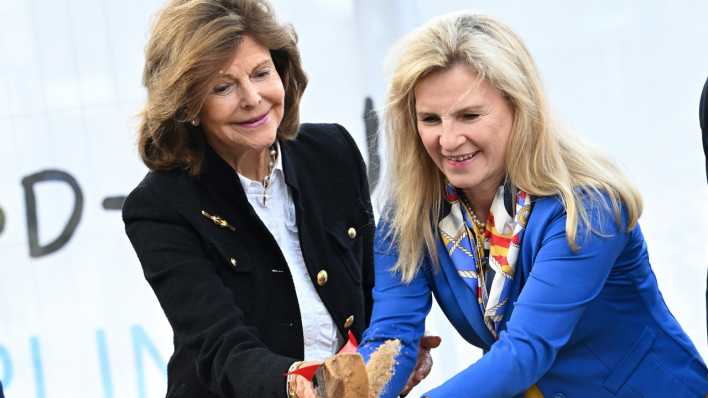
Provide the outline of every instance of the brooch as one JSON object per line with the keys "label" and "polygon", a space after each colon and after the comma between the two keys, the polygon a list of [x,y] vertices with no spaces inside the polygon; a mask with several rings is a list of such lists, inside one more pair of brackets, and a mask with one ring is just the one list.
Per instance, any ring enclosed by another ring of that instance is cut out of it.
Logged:
{"label": "brooch", "polygon": [[223,228],[226,228],[230,230],[235,232],[235,228],[231,225],[224,219],[218,216],[209,214],[209,213],[202,209],[201,213],[203,216],[209,219],[214,223],[219,226]]}

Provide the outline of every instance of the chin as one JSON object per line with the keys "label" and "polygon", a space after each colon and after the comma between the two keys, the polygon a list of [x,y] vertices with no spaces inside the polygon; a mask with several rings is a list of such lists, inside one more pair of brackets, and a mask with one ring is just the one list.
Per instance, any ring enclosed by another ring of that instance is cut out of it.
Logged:
{"label": "chin", "polygon": [[475,181],[471,181],[468,179],[452,178],[448,178],[448,181],[454,186],[459,189],[473,189],[479,185],[479,182]]}

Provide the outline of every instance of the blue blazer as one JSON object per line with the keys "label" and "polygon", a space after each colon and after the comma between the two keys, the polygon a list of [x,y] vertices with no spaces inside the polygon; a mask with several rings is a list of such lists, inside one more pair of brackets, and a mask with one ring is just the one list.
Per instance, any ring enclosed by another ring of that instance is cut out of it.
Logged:
{"label": "blue blazer", "polygon": [[649,262],[646,245],[639,226],[628,232],[625,226],[618,228],[612,211],[596,206],[588,210],[594,232],[588,233],[580,226],[578,230],[579,251],[573,252],[567,243],[565,230],[566,212],[556,197],[537,198],[521,245],[512,294],[499,338],[496,342],[483,323],[479,306],[473,293],[459,276],[442,243],[437,245],[439,269],[433,266],[429,256],[423,259],[420,270],[410,284],[403,284],[397,275],[390,271],[397,259],[397,248],[388,233],[389,227],[384,220],[378,225],[375,243],[375,269],[374,305],[371,323],[364,335],[360,351],[366,360],[381,342],[390,338],[400,338],[403,346],[394,375],[382,397],[396,397],[413,369],[418,346],[433,295],[450,322],[465,340],[486,351],[482,358],[425,395],[430,398],[447,397],[513,397],[521,395],[535,383],[545,397],[704,397],[708,392],[708,370],[692,343],[670,312],[663,300]]}

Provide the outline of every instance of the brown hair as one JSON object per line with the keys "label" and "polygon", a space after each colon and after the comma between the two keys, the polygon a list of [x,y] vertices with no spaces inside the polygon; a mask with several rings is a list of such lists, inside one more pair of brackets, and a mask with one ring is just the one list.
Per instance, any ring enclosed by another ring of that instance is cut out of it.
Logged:
{"label": "brown hair", "polygon": [[296,136],[299,124],[299,103],[307,84],[307,79],[302,68],[295,30],[289,24],[281,25],[277,20],[270,4],[265,0],[171,0],[159,13],[146,47],[143,83],[148,93],[147,102],[141,114],[138,148],[143,162],[152,170],[184,169],[194,176],[199,173],[206,143],[201,128],[191,125],[190,121],[197,117],[209,94],[211,81],[230,60],[245,34],[269,49],[278,74],[283,82],[285,93],[284,116],[276,134],[283,139],[292,139]]}

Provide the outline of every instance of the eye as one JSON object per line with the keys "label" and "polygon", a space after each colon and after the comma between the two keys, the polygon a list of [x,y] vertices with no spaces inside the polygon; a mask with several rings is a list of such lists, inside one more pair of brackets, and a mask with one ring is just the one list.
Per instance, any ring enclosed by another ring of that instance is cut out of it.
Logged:
{"label": "eye", "polygon": [[217,95],[225,95],[229,94],[232,90],[233,86],[233,84],[229,83],[223,83],[216,85],[213,89],[213,93]]}
{"label": "eye", "polygon": [[263,79],[268,77],[269,75],[270,77],[271,72],[270,68],[265,68],[267,69],[263,69],[256,71],[254,75],[252,76],[256,79]]}
{"label": "eye", "polygon": [[427,125],[432,125],[437,124],[440,120],[440,118],[436,115],[420,115],[419,118],[419,122],[420,122]]}
{"label": "eye", "polygon": [[473,121],[477,119],[480,115],[475,113],[465,113],[461,115],[463,121]]}

